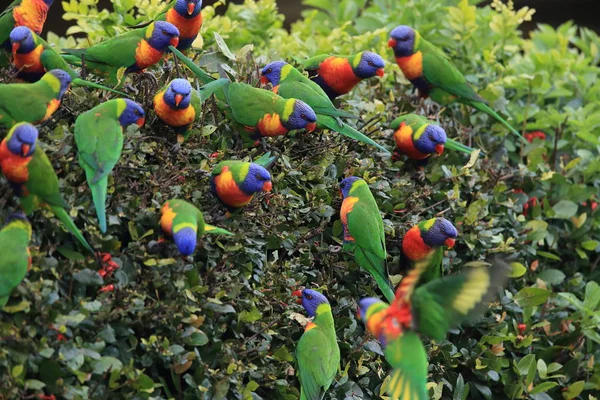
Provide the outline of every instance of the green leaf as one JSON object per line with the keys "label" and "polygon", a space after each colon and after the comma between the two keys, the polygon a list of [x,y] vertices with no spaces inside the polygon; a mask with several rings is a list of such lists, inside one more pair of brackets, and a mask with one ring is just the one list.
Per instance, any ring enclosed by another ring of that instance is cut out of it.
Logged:
{"label": "green leaf", "polygon": [[262,314],[254,305],[250,311],[241,311],[238,317],[238,321],[240,321],[250,323],[260,320],[262,318]]}
{"label": "green leaf", "polygon": [[282,346],[274,352],[273,355],[274,358],[279,360],[282,361],[292,362],[294,359],[293,355],[290,352],[285,346]]}
{"label": "green leaf", "polygon": [[231,51],[227,45],[224,40],[217,32],[213,32],[214,38],[217,45],[222,54],[226,56],[229,60],[236,60],[235,56]]}
{"label": "green leaf", "polygon": [[537,288],[533,288],[529,287],[521,290],[514,296],[514,301],[518,303],[521,308],[530,307],[540,305],[546,302],[552,292],[544,289]]}
{"label": "green leaf", "polygon": [[530,394],[534,394],[546,392],[551,389],[559,385],[555,382],[544,382],[534,387],[529,393]]}
{"label": "green leaf", "polygon": [[545,258],[557,261],[562,261],[561,258],[551,253],[543,251],[539,251],[539,249],[536,254]]}
{"label": "green leaf", "polygon": [[43,382],[38,380],[32,379],[30,379],[25,381],[25,386],[27,389],[36,390],[40,390],[42,389],[47,385]]}
{"label": "green leaf", "polygon": [[103,374],[109,370],[114,371],[120,371],[122,368],[122,363],[118,358],[108,356],[104,356],[99,359],[101,360],[96,360],[93,364],[93,373],[98,374]]}
{"label": "green leaf", "polygon": [[581,247],[589,251],[593,251],[597,248],[600,243],[599,241],[595,240],[589,240],[581,243]]}
{"label": "green leaf", "polygon": [[552,207],[555,213],[554,218],[563,219],[569,219],[575,215],[578,209],[578,205],[574,202],[569,200],[561,200]]}
{"label": "green leaf", "polygon": [[529,371],[531,365],[535,365],[535,355],[531,354],[529,354],[519,360],[517,364],[517,369],[520,375],[526,375]]}
{"label": "green leaf", "polygon": [[459,374],[453,393],[453,400],[464,400],[467,398],[469,391],[469,384],[465,385],[464,380],[462,376],[462,374]]}
{"label": "green leaf", "polygon": [[201,331],[193,333],[187,341],[188,344],[195,346],[202,346],[208,343],[208,338],[207,336],[204,332]]}
{"label": "green leaf", "polygon": [[527,268],[522,264],[518,262],[512,262],[510,263],[511,271],[509,277],[513,278],[517,278],[522,276],[527,272]]}
{"label": "green leaf", "polygon": [[583,390],[585,383],[586,382],[582,380],[574,383],[570,385],[566,391],[562,393],[563,397],[564,398],[568,400],[576,398]]}
{"label": "green leaf", "polygon": [[153,393],[155,384],[154,382],[149,376],[143,373],[141,374],[140,374],[136,380],[136,386],[137,386],[139,390],[149,393]]}
{"label": "green leaf", "polygon": [[583,304],[587,308],[591,310],[595,310],[600,303],[600,285],[593,281],[587,283],[585,290],[585,295]]}
{"label": "green leaf", "polygon": [[563,282],[566,276],[563,272],[557,269],[546,269],[538,274],[538,278],[541,279],[549,284],[553,285],[557,285]]}
{"label": "green leaf", "polygon": [[547,366],[544,360],[543,359],[539,359],[537,362],[537,369],[541,379],[545,379],[547,375]]}
{"label": "green leaf", "polygon": [[96,286],[101,286],[104,282],[102,277],[95,271],[89,269],[85,269],[80,271],[73,274],[73,278],[77,281],[85,285]]}

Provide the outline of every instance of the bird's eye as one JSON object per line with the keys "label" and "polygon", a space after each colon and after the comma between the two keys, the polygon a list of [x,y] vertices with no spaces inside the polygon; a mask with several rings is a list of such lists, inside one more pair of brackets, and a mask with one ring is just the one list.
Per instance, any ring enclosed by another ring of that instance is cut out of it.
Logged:
{"label": "bird's eye", "polygon": [[368,63],[369,66],[374,67],[374,63],[370,61]]}
{"label": "bird's eye", "polygon": [[166,30],[162,30],[162,34],[168,36],[169,34]]}
{"label": "bird's eye", "polygon": [[405,42],[409,40],[409,38],[410,37],[407,36],[399,38],[400,41]]}
{"label": "bird's eye", "polygon": [[134,112],[135,115],[137,116],[141,115],[140,114],[139,110],[135,109]]}
{"label": "bird's eye", "polygon": [[259,180],[262,180],[262,176],[258,173],[256,175],[255,173],[255,178]]}
{"label": "bird's eye", "polygon": [[313,298],[313,296],[309,294],[306,294],[307,301],[308,300],[312,300]]}
{"label": "bird's eye", "polygon": [[270,74],[272,71],[271,67],[270,69],[269,67],[265,72],[267,73],[265,74]]}
{"label": "bird's eye", "polygon": [[306,114],[302,113],[301,116],[301,118],[306,120],[307,118]]}

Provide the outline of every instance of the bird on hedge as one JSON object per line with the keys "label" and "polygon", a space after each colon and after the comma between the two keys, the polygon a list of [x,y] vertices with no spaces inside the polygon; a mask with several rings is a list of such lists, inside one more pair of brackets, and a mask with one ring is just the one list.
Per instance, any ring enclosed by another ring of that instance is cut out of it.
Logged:
{"label": "bird on hedge", "polygon": [[174,25],[165,21],[156,21],[144,28],[135,29],[109,39],[85,49],[62,49],[65,54],[61,55],[69,64],[82,67],[82,58],[86,69],[106,78],[111,85],[117,85],[121,80],[120,75],[135,72],[140,72],[160,61],[170,45],[177,46],[179,42],[179,31]]}
{"label": "bird on hedge", "polygon": [[199,94],[186,79],[174,79],[156,94],[153,101],[154,110],[159,119],[172,128],[177,133],[177,142],[182,143],[189,137],[190,131],[194,122],[201,114],[201,108],[202,100]]}
{"label": "bird on hedge", "polygon": [[458,232],[454,225],[448,220],[442,217],[438,217],[422,221],[408,230],[402,239],[401,244],[401,249],[402,255],[400,261],[401,265],[405,271],[410,269],[412,264],[423,261],[427,259],[430,263],[428,268],[420,277],[420,283],[424,283],[442,276],[442,266],[444,247],[452,249],[458,236]]}
{"label": "bird on hedge", "polygon": [[389,280],[386,264],[386,249],[383,222],[376,202],[366,182],[362,179],[353,176],[345,179],[340,183],[340,188],[343,198],[340,214],[344,232],[344,249],[352,252],[358,265],[370,273],[387,299],[392,302],[394,296],[393,287]]}
{"label": "bird on hedge", "polygon": [[274,162],[276,157],[271,157],[269,152],[253,162],[247,162],[235,160],[222,161],[213,169],[210,179],[210,185],[211,191],[216,198],[228,209],[228,213],[238,211],[249,203],[257,192],[270,192],[272,188],[271,176],[267,168]]}
{"label": "bird on hedge", "polygon": [[0,84],[0,127],[11,128],[15,123],[22,122],[39,123],[45,121],[50,118],[59,107],[63,96],[70,86],[71,78],[67,72],[59,69],[48,71],[38,82],[29,84],[18,83],[6,84]]}
{"label": "bird on hedge", "polygon": [[32,234],[32,229],[30,224],[26,217],[22,214],[11,214],[8,217],[4,226],[0,231],[0,248],[2,252],[2,257],[0,257],[0,310],[5,306],[13,289],[18,286],[25,276],[31,265],[31,255],[28,247]]}
{"label": "bird on hedge", "polygon": [[0,13],[0,68],[8,66],[10,61],[7,53],[10,53],[10,46],[9,35],[13,28],[20,26],[25,26],[31,29],[38,35],[42,32],[46,19],[48,11],[54,0],[14,0],[9,6]]}
{"label": "bird on hedge", "polygon": [[388,154],[389,151],[365,135],[341,121],[340,117],[349,118],[357,118],[350,113],[337,109],[325,92],[318,84],[312,81],[288,63],[281,61],[275,61],[265,66],[261,72],[261,83],[265,85],[271,83],[273,87],[271,90],[284,98],[297,98],[303,101],[311,107],[315,112],[317,116],[317,127],[330,129],[358,141],[375,146]]}
{"label": "bird on hedge", "polygon": [[170,2],[165,10],[155,18],[155,21],[165,21],[174,25],[179,31],[179,44],[175,47],[181,51],[189,49],[199,33],[203,22],[201,10],[202,6],[202,0],[174,0]]}
{"label": "bird on hedge", "polygon": [[164,233],[172,237],[180,253],[184,256],[188,256],[194,253],[197,243],[197,239],[202,237],[204,233],[234,235],[231,232],[205,223],[202,212],[192,204],[182,200],[172,199],[166,201],[161,209],[160,226]]}
{"label": "bird on hedge", "polygon": [[55,69],[60,69],[68,73],[71,77],[73,86],[82,86],[109,91],[124,95],[125,94],[108,87],[80,79],[78,75],[60,55],[44,40],[29,28],[24,26],[20,26],[13,29],[10,34],[10,41],[12,48],[13,63],[17,71],[17,77],[28,82],[38,82],[46,72]]}
{"label": "bird on hedge", "polygon": [[29,215],[40,206],[45,206],[52,211],[57,218],[64,224],[66,228],[81,244],[85,249],[94,255],[94,251],[72,220],[67,211],[69,207],[60,193],[58,178],[44,150],[38,144],[38,130],[32,125],[28,123],[18,123],[11,129],[6,137],[0,144],[0,169],[11,185],[15,193],[20,199],[21,206],[25,214]]}
{"label": "bird on hedge", "polygon": [[301,386],[301,400],[321,400],[333,382],[338,370],[340,362],[340,354],[331,307],[326,297],[317,291],[308,289],[294,291],[293,295],[300,298],[296,301],[303,306],[307,313],[313,320],[306,325],[305,330],[296,347],[297,373]]}
{"label": "bird on hedge", "polygon": [[479,96],[472,86],[468,84],[465,78],[442,51],[427,41],[415,30],[408,26],[402,25],[392,29],[388,45],[394,52],[396,61],[405,76],[419,91],[420,96],[424,98],[429,97],[434,101],[442,105],[446,105],[457,101],[471,106],[489,115],[495,119],[516,136],[524,140],[520,133],[488,106],[485,100]]}
{"label": "bird on hedge", "polygon": [[491,299],[494,293],[503,283],[510,269],[502,260],[495,260],[490,268],[473,268],[464,273],[443,277],[416,287],[421,274],[428,270],[429,260],[424,260],[415,264],[414,268],[401,281],[396,292],[395,298],[390,305],[376,298],[364,298],[360,300],[357,315],[361,318],[368,329],[383,344],[385,357],[393,369],[385,390],[392,400],[428,400],[427,383],[428,366],[427,353],[419,335],[425,335],[432,339],[439,341],[444,339],[449,329],[455,327],[465,320],[480,313],[485,303]]}
{"label": "bird on hedge", "polygon": [[78,157],[79,163],[85,172],[87,182],[91,192],[94,206],[96,211],[101,232],[105,234],[107,229],[106,214],[106,205],[108,176],[120,158],[123,144],[123,129],[134,123],[141,127],[145,120],[145,114],[141,105],[129,99],[113,99],[105,102],[79,115],[75,121],[74,137],[78,150]]}
{"label": "bird on hedge", "polygon": [[308,73],[310,79],[317,83],[329,97],[332,100],[339,96],[349,93],[357,84],[363,80],[376,76],[383,77],[385,62],[379,55],[369,51],[364,51],[353,55],[347,56],[342,56],[325,54],[313,57],[303,61],[301,64]]}
{"label": "bird on hedge", "polygon": [[473,151],[473,149],[447,138],[445,130],[441,127],[425,117],[415,114],[407,114],[393,120],[391,126],[395,131],[393,137],[396,143],[396,151],[392,159],[397,159],[402,154],[415,161],[422,166],[426,165],[428,161],[433,154],[441,155],[446,147],[469,154]]}

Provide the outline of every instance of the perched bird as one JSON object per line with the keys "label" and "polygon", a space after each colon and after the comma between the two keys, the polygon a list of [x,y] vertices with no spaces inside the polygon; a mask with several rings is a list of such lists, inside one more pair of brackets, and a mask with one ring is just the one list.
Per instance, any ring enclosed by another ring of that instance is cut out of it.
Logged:
{"label": "perched bird", "polygon": [[392,302],[394,296],[393,287],[389,280],[386,264],[386,254],[385,236],[382,219],[376,202],[366,182],[358,177],[349,177],[340,182],[340,188],[343,198],[340,214],[341,220],[344,230],[344,248],[352,252],[358,265],[370,273],[387,299]]}
{"label": "perched bird", "polygon": [[94,250],[85,239],[66,211],[69,207],[60,193],[58,178],[45,152],[37,143],[38,131],[34,126],[28,123],[18,123],[11,129],[6,137],[0,144],[0,168],[13,188],[14,192],[19,198],[25,214],[29,215],[39,206],[46,205],[64,225],[71,234],[76,237],[83,247],[93,254]]}
{"label": "perched bird", "polygon": [[134,123],[141,127],[145,120],[145,114],[141,105],[129,99],[113,99],[105,102],[79,115],[75,123],[74,136],[78,151],[78,160],[86,175],[86,179],[91,190],[93,202],[97,215],[101,232],[105,233],[107,228],[106,215],[105,211],[107,194],[108,176],[120,158],[123,144],[123,129],[129,125]]}
{"label": "perched bird", "polygon": [[161,209],[160,226],[164,233],[172,237],[180,253],[184,256],[188,256],[194,253],[196,247],[197,239],[202,237],[204,233],[234,235],[231,232],[205,223],[202,213],[199,209],[192,204],[182,200],[172,199],[166,201]]}
{"label": "perched bird", "polygon": [[296,290],[292,295],[300,297],[297,302],[303,306],[307,313],[313,320],[306,325],[305,330],[296,347],[297,373],[301,386],[301,400],[321,400],[333,382],[338,370],[340,362],[340,352],[336,336],[334,321],[330,304],[326,297],[317,291],[309,289]]}
{"label": "perched bird", "polygon": [[201,10],[202,6],[202,0],[172,0],[164,11],[156,17],[155,21],[166,21],[174,25],[179,31],[179,43],[176,47],[181,51],[189,49],[199,33],[203,22]]}
{"label": "perched bird", "polygon": [[425,117],[415,114],[407,114],[392,120],[391,127],[395,130],[394,137],[397,150],[393,157],[397,159],[400,154],[404,154],[409,158],[416,161],[421,165],[425,165],[434,152],[441,156],[447,144],[448,148],[470,154],[473,149],[447,138],[445,130],[441,127]]}
{"label": "perched bird", "polygon": [[376,76],[383,77],[385,62],[379,55],[369,51],[365,51],[349,56],[339,56],[326,54],[313,57],[306,60],[301,63],[304,69],[308,72],[310,79],[317,83],[332,100],[339,96],[349,93],[357,84],[363,80]]}
{"label": "perched bird", "polygon": [[510,269],[502,260],[495,260],[491,268],[473,268],[464,273],[437,279],[415,288],[421,274],[428,269],[429,260],[417,262],[414,269],[400,282],[393,303],[389,305],[376,298],[365,298],[359,301],[358,317],[362,319],[368,329],[383,345],[386,359],[393,369],[386,390],[392,400],[429,400],[426,387],[428,370],[427,354],[418,333],[439,341],[444,339],[448,330],[480,312],[486,302],[492,298],[494,293],[503,283]]}
{"label": "perched bird", "polygon": [[48,11],[54,0],[14,0],[9,6],[0,13],[0,67],[5,67],[9,65],[9,61],[8,54],[3,54],[4,50],[10,54],[10,48],[9,35],[13,28],[20,26],[25,26],[31,29],[39,35],[42,31],[45,23]]}
{"label": "perched bird", "polygon": [[452,248],[458,235],[458,231],[450,221],[442,217],[438,217],[423,221],[409,229],[402,239],[401,244],[402,255],[400,263],[404,271],[409,270],[413,263],[419,262],[428,259],[430,264],[428,268],[420,277],[420,282],[423,283],[442,276],[443,247]]}
{"label": "perched bird", "polygon": [[125,73],[140,72],[160,61],[170,45],[177,46],[179,42],[179,31],[173,24],[163,21],[156,21],[144,28],[135,29],[107,40],[85,49],[62,49],[67,54],[61,55],[70,64],[82,67],[82,57],[86,68],[99,75],[106,77],[111,85],[115,85],[119,83],[118,75],[123,72]]}
{"label": "perched bird", "polygon": [[38,82],[30,84],[12,83],[14,84],[0,84],[0,127],[11,128],[15,123],[22,122],[39,123],[45,121],[50,118],[55,111],[59,108],[63,96],[70,86],[71,78],[67,72],[59,69],[48,71]]}
{"label": "perched bird", "polygon": [[32,231],[31,225],[25,216],[21,214],[11,214],[7,219],[5,226],[0,231],[0,245],[3,255],[0,259],[0,310],[5,306],[13,289],[18,286],[25,276],[31,265],[31,255],[28,246],[31,239]]}
{"label": "perched bird", "polygon": [[210,179],[210,186],[212,194],[231,212],[236,211],[247,205],[252,199],[255,193],[262,192],[269,192],[272,188],[271,176],[267,169],[276,158],[267,153],[253,162],[247,162],[235,160],[225,161],[220,162],[212,171]]}
{"label": "perched bird", "polygon": [[20,26],[13,29],[10,34],[10,41],[12,48],[13,63],[17,70],[17,77],[29,82],[38,82],[46,72],[55,69],[60,69],[68,73],[71,77],[73,86],[83,86],[124,94],[113,89],[91,82],[80,79],[78,75],[60,55],[44,40],[29,28],[24,26]]}
{"label": "perched bird", "polygon": [[200,116],[202,100],[199,93],[193,89],[190,83],[185,79],[174,79],[154,96],[153,104],[156,115],[167,125],[173,128],[177,135],[177,143],[183,143],[188,137],[192,126],[195,120]]}
{"label": "perched bird", "polygon": [[269,64],[264,67],[261,72],[261,82],[265,85],[269,83],[273,85],[273,92],[278,94],[284,98],[297,98],[303,101],[311,107],[317,115],[317,127],[326,128],[340,133],[351,138],[377,147],[383,151],[389,154],[388,150],[360,132],[341,121],[340,117],[349,118],[357,118],[351,114],[336,108],[322,88],[288,63],[281,61],[277,61]]}
{"label": "perched bird", "polygon": [[393,49],[397,63],[404,75],[419,91],[421,97],[429,97],[434,101],[442,105],[446,105],[457,101],[471,106],[491,116],[520,139],[524,140],[520,133],[488,106],[485,100],[479,96],[475,90],[468,84],[465,78],[442,51],[427,41],[416,31],[408,26],[402,25],[393,29],[388,43],[389,47]]}

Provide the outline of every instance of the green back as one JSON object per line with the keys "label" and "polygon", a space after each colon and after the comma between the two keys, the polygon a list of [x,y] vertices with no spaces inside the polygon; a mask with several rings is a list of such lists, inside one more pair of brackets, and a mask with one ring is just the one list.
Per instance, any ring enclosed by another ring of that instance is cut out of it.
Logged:
{"label": "green back", "polygon": [[9,128],[18,122],[27,122],[36,123],[43,119],[46,113],[48,103],[59,94],[42,78],[40,81],[33,83],[24,83],[0,84],[0,125]]}
{"label": "green back", "polygon": [[250,162],[247,162],[235,160],[221,161],[212,171],[212,176],[216,176],[222,173],[223,167],[228,167],[232,174],[233,179],[238,185],[242,183],[245,179],[248,172],[250,166]]}
{"label": "green back", "polygon": [[173,219],[172,229],[174,233],[178,230],[178,224],[181,228],[182,224],[194,226],[196,227],[198,236],[202,236],[204,232],[205,224],[203,216],[200,210],[192,204],[183,200],[173,199],[168,201],[176,215]]}
{"label": "green back", "polygon": [[287,100],[269,91],[261,89],[255,88],[250,85],[242,83],[230,83],[227,95],[228,105],[230,106],[233,118],[242,125],[254,127],[265,114],[279,114],[283,121],[283,113]]}
{"label": "green back", "polygon": [[305,331],[297,344],[296,353],[298,368],[298,375],[301,385],[301,399],[312,400],[320,400],[332,383],[338,370],[340,361],[340,353],[336,337],[332,312],[329,304],[320,304],[313,322],[316,326]]}
{"label": "green back", "polygon": [[[59,185],[58,178],[45,152],[40,146],[40,142],[38,141],[32,158],[28,166],[28,170],[29,176],[25,186],[29,192],[29,197],[36,196],[43,202],[53,206],[65,208],[69,208],[59,190]],[[27,210],[28,213],[34,210]]]}
{"label": "green back", "polygon": [[414,131],[418,130],[422,125],[431,123],[431,121],[425,117],[415,114],[407,114],[399,117],[393,120],[390,126],[394,130],[398,129],[403,121],[407,125],[411,127]]}
{"label": "green back", "polygon": [[309,70],[313,71],[318,69],[320,64],[326,59],[332,56],[328,54],[323,54],[310,58],[309,58],[301,62],[301,64],[305,70]]}
{"label": "green back", "polygon": [[423,345],[417,334],[413,332],[406,332],[386,345],[385,352],[386,359],[393,368],[386,390],[392,399],[405,400],[429,400],[426,387],[427,381],[427,365],[428,367],[427,354]]}
{"label": "green back", "polygon": [[9,296],[11,292],[22,280],[26,274],[29,262],[28,244],[31,237],[31,226],[28,222],[21,220],[13,220],[0,230],[0,252],[3,254],[0,258],[0,307],[2,304],[1,298]]}
{"label": "green back", "polygon": [[354,238],[357,245],[366,251],[374,255],[383,262],[386,257],[385,236],[382,219],[379,210],[378,206],[366,182],[360,180],[355,181],[349,195],[360,199],[354,205],[351,212],[347,215],[348,221],[348,229]]}

